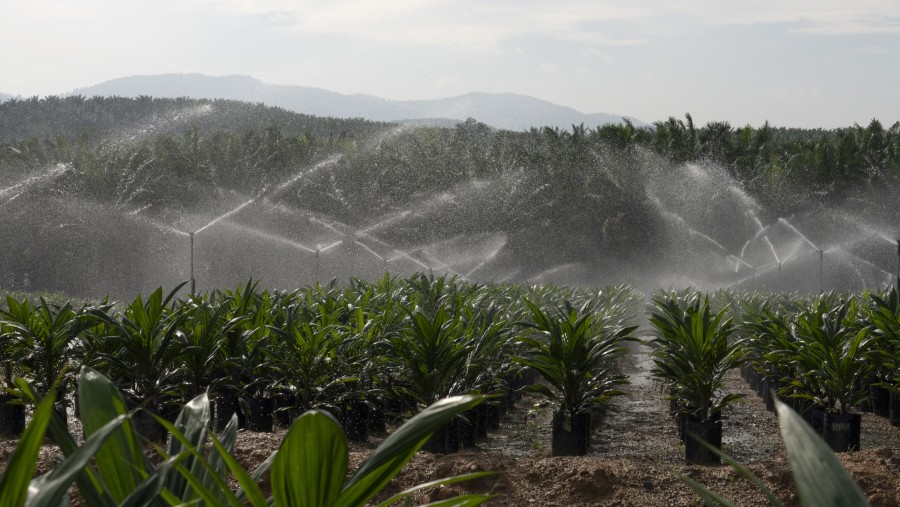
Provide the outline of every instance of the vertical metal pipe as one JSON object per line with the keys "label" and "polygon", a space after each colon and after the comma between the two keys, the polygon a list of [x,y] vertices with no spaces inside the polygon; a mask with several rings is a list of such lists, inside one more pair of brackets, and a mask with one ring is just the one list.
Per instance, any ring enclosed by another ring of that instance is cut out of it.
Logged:
{"label": "vertical metal pipe", "polygon": [[196,293],[196,286],[194,274],[194,232],[190,232],[190,275],[191,293],[192,295]]}
{"label": "vertical metal pipe", "polygon": [[314,281],[317,282],[319,281],[319,272],[320,254],[319,249],[316,249],[316,261],[315,268]]}
{"label": "vertical metal pipe", "polygon": [[899,297],[900,295],[900,239],[897,240],[898,252],[898,256],[897,277],[895,289]]}
{"label": "vertical metal pipe", "polygon": [[819,283],[819,293],[821,294],[823,291],[823,254],[824,254],[823,250],[817,250],[820,255]]}

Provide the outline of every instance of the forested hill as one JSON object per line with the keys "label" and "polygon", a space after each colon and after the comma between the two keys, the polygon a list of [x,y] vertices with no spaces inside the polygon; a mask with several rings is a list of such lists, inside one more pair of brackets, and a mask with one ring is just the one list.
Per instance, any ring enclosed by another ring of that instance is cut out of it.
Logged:
{"label": "forested hill", "polygon": [[43,140],[59,136],[72,140],[87,134],[96,138],[103,138],[113,135],[120,138],[123,133],[160,134],[179,134],[186,129],[195,129],[205,132],[246,132],[264,129],[274,125],[286,133],[293,135],[305,134],[323,138],[343,136],[367,136],[384,128],[388,124],[355,118],[339,119],[298,114],[280,108],[245,102],[219,99],[214,100],[181,98],[165,99],[142,96],[134,98],[97,96],[90,98],[77,95],[63,98],[55,96],[40,98],[19,99],[11,98],[0,105],[0,142],[10,143],[31,138]]}
{"label": "forested hill", "polygon": [[[830,131],[740,127],[718,122],[696,127],[688,116],[640,128],[630,124],[504,131],[471,120],[448,129],[306,116],[266,106],[220,100],[52,97],[0,103],[0,233],[7,247],[0,254],[0,285],[11,289],[37,287],[86,293],[127,292],[187,278],[184,241],[188,231],[202,230],[197,270],[214,286],[254,278],[293,285],[325,274],[369,276],[383,270],[441,269],[475,278],[662,283],[677,281],[725,284],[742,275],[732,256],[759,267],[809,254],[779,219],[790,220],[817,247],[835,246],[873,266],[873,275],[853,264],[860,278],[889,272],[895,260],[883,260],[867,238],[889,238],[900,231],[894,197],[900,173],[900,123],[885,127],[879,122]],[[284,247],[306,255],[340,243],[326,260],[287,261]],[[207,232],[205,224],[226,217]]]}
{"label": "forested hill", "polygon": [[73,94],[136,97],[142,95],[161,97],[219,98],[262,103],[301,113],[340,118],[361,117],[379,121],[412,121],[417,124],[445,125],[449,122],[459,122],[471,117],[496,128],[520,131],[545,125],[568,128],[573,124],[621,123],[622,116],[604,113],[585,114],[568,107],[524,95],[507,93],[470,93],[453,97],[428,100],[390,100],[363,94],[349,95],[311,87],[267,84],[248,76],[210,76],[199,74],[165,74],[159,75],[122,77],[88,87],[75,90]]}

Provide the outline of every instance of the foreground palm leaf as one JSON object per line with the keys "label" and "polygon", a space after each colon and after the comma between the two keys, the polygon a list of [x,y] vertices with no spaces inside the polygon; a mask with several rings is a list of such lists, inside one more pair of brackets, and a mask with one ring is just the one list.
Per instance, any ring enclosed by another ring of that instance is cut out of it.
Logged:
{"label": "foreground palm leaf", "polygon": [[[276,454],[252,474],[247,473],[232,456],[237,425],[234,416],[223,434],[221,442],[207,431],[210,420],[209,400],[204,393],[187,404],[174,424],[157,417],[157,421],[173,436],[167,453],[160,451],[164,463],[154,467],[144,454],[144,448],[126,410],[125,400],[109,379],[86,366],[81,372],[79,382],[86,442],[79,448],[53,412],[54,394],[41,400],[12,460],[0,480],[0,507],[57,506],[73,482],[77,482],[85,505],[100,506],[165,504],[232,505],[236,507],[246,502],[259,507],[269,505],[300,506],[359,506],[365,504],[385,487],[435,431],[461,412],[473,408],[485,399],[479,396],[460,396],[439,401],[405,423],[379,446],[348,480],[347,475],[347,445],[339,424],[329,413],[312,410],[297,419]],[[65,459],[54,471],[29,483],[35,469],[46,429],[52,423]],[[482,472],[439,480],[406,490],[391,498],[389,502],[401,500],[419,490],[488,475]],[[268,503],[256,483],[270,466],[273,497]],[[479,505],[490,497],[484,495],[465,495],[454,499],[452,505],[469,506]],[[239,483],[241,490],[235,493],[228,486],[226,468]],[[24,383],[22,390],[35,399],[37,395]],[[213,443],[207,452],[207,438]]]}
{"label": "foreground palm leaf", "polygon": [[[866,506],[870,504],[852,477],[840,463],[825,441],[795,412],[780,400],[776,400],[776,405],[781,433],[791,466],[801,505],[805,507],[827,507]],[[681,475],[680,479],[687,484],[709,505],[730,507],[734,505],[726,499],[687,477]],[[718,450],[710,448],[765,493],[771,506],[783,506],[757,477]]]}
{"label": "foreground palm leaf", "polygon": [[38,456],[53,411],[54,397],[51,392],[38,406],[31,421],[27,427],[5,471],[0,477],[0,507],[19,507],[24,505],[27,497],[29,481],[33,475],[37,464]]}
{"label": "foreground palm leaf", "polygon": [[[306,413],[295,422],[278,451],[271,468],[271,478],[274,506],[353,506],[364,505],[373,497],[394,477],[436,430],[451,420],[456,414],[474,407],[483,401],[483,396],[459,396],[442,400],[428,407],[399,428],[379,446],[349,479],[345,481],[347,470],[347,448],[345,438],[338,422],[326,412],[314,410]],[[471,498],[460,498],[456,505],[480,505],[487,497],[476,495]],[[434,486],[456,481],[457,477],[434,482]],[[466,479],[485,475],[481,473],[466,475]],[[403,498],[391,498],[395,501]]]}

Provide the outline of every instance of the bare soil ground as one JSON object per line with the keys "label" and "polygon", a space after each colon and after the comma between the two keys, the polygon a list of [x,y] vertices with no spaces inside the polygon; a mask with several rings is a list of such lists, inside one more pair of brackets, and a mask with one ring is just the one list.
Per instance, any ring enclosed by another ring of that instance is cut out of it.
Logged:
{"label": "bare soil ground", "polygon": [[[495,496],[488,505],[507,506],[535,505],[548,506],[699,506],[703,503],[677,476],[689,476],[741,506],[768,506],[764,496],[729,466],[686,466],[674,421],[667,416],[668,403],[648,373],[652,365],[646,349],[639,345],[621,364],[631,381],[615,412],[609,415],[594,436],[590,455],[582,457],[550,457],[550,412],[523,402],[502,421],[501,429],[493,432],[476,447],[449,456],[419,452],[388,489],[387,494],[442,477],[483,470],[499,472],[493,476],[420,494],[414,501],[419,504],[465,493],[490,493]],[[765,482],[786,505],[799,505],[776,419],[735,370],[729,376],[727,390],[747,394],[742,402],[727,411],[723,418],[723,448]],[[900,506],[900,428],[891,427],[884,418],[863,414],[862,451],[839,454],[839,459],[855,478],[874,506]],[[279,437],[245,434],[239,440],[239,456],[249,464],[260,462],[267,456],[267,443],[279,441]],[[373,436],[367,444],[352,447],[351,464],[359,463],[381,440]]]}
{"label": "bare soil ground", "polygon": [[[618,403],[618,411],[610,413],[594,436],[590,455],[582,457],[550,457],[549,409],[535,408],[526,399],[505,417],[500,428],[475,447],[449,456],[419,452],[389,487],[385,495],[438,478],[481,470],[496,471],[496,475],[419,494],[414,500],[417,504],[465,493],[493,493],[489,506],[525,505],[568,506],[610,505],[682,506],[703,505],[695,494],[677,476],[689,476],[741,506],[768,505],[763,495],[728,466],[685,466],[682,449],[673,420],[667,416],[668,403],[648,373],[651,365],[646,349],[639,346],[621,362],[623,370],[629,374],[631,383]],[[746,393],[745,399],[723,415],[723,441],[724,449],[764,481],[786,505],[799,505],[775,416],[766,410],[763,403],[735,371],[728,379],[728,390]],[[900,428],[891,427],[885,419],[864,413],[862,424],[862,451],[838,454],[840,459],[875,506],[900,506]],[[271,434],[240,431],[236,456],[250,470],[275,451],[284,434],[283,429]],[[351,449],[351,467],[359,463],[383,438],[372,436],[367,444],[354,444]],[[54,447],[44,447],[40,471],[47,471],[53,462]],[[0,442],[0,463],[9,459],[17,441]]]}

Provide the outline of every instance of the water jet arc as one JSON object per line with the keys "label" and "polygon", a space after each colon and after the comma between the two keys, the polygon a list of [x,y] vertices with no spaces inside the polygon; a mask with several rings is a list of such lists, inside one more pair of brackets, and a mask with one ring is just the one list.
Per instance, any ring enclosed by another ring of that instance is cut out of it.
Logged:
{"label": "water jet arc", "polygon": [[751,282],[754,286],[755,284],[756,266],[752,265],[742,258],[733,255],[729,255],[730,258],[732,258],[750,268],[751,270]]}

